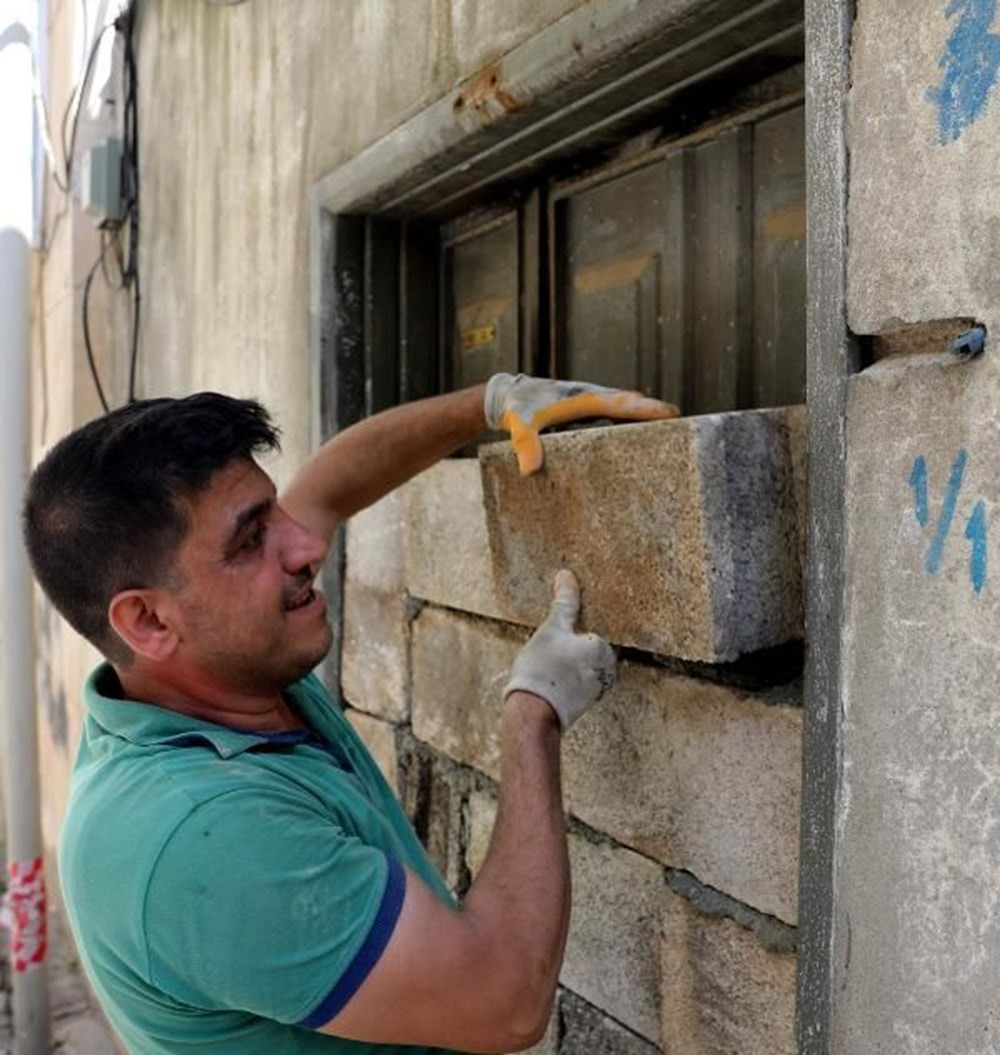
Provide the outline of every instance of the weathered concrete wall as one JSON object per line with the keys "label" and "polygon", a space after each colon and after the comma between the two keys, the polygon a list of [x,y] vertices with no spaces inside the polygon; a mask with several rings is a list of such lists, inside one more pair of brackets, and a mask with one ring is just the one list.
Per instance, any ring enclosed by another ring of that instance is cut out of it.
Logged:
{"label": "weathered concrete wall", "polygon": [[294,18],[280,0],[221,7],[199,0],[160,0],[146,4],[139,40],[143,163],[143,265],[147,290],[142,379],[144,392],[185,392],[202,388],[266,397],[285,429],[285,457],[275,470],[281,476],[313,447],[314,407],[309,334],[309,188],[323,176],[493,58],[578,5],[579,0],[543,0],[537,3],[469,4],[453,0],[422,0],[418,3],[330,3],[318,0],[296,5]]}
{"label": "weathered concrete wall", "polygon": [[[942,339],[930,354],[904,354],[881,361],[852,379],[849,398],[842,772],[836,821],[833,1048],[837,1053],[994,1053],[1000,1045],[1000,926],[996,780],[1000,770],[997,678],[1000,602],[995,577],[1000,379],[992,335],[982,361],[964,365],[945,353]],[[859,0],[855,30],[850,111],[849,317],[858,333],[877,333],[906,324],[971,316],[1000,333],[1000,205],[995,177],[1000,155],[1000,41],[993,2],[940,3],[929,0]]]}
{"label": "weathered concrete wall", "polygon": [[[428,0],[419,4],[310,2],[297,5],[294,18],[279,0],[260,0],[232,7],[195,0],[154,0],[141,4],[137,40],[141,158],[141,235],[142,321],[137,393],[141,397],[210,388],[264,399],[284,429],[284,455],[268,466],[281,481],[314,445],[314,390],[309,347],[308,190],[320,177],[478,68],[576,6],[579,0],[560,0],[498,5],[470,5],[454,0]],[[33,276],[33,447],[36,460],[61,436],[101,411],[86,363],[80,320],[83,283],[102,246],[95,223],[48,185],[45,244]],[[46,839],[53,845],[65,805],[65,793],[81,716],[80,683],[97,658],[42,604],[36,617],[40,643],[39,688],[43,716],[41,746],[46,776]],[[131,315],[128,296],[107,290],[99,269],[90,303],[94,352],[110,404],[119,405],[127,396]],[[53,3],[49,13],[50,119],[56,131],[75,82],[83,32],[79,4]],[[77,153],[119,124],[121,99],[99,104],[103,78],[96,76],[80,124]],[[88,5],[91,35],[97,18],[114,16],[112,4]]]}

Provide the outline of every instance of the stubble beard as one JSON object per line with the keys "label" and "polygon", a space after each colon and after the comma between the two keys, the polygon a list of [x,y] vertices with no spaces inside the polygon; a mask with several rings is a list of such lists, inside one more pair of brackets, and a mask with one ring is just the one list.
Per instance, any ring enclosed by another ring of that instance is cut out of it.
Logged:
{"label": "stubble beard", "polygon": [[330,651],[333,637],[329,624],[323,620],[324,633],[313,648],[294,650],[297,643],[293,640],[283,649],[258,649],[242,653],[214,652],[205,657],[214,674],[237,690],[256,695],[280,692],[312,671]]}

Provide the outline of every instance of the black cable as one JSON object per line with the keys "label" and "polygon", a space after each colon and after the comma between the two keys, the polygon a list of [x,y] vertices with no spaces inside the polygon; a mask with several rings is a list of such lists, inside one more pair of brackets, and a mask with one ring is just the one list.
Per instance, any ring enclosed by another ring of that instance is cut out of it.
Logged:
{"label": "black cable", "polygon": [[[63,117],[63,142],[66,155],[66,182],[69,186],[80,109],[92,71],[95,56],[105,32],[110,28],[122,34],[124,43],[123,70],[123,143],[121,169],[122,216],[105,224],[101,233],[101,251],[85,278],[82,301],[82,322],[84,342],[89,369],[104,413],[110,410],[98,372],[90,335],[89,301],[94,278],[99,267],[109,288],[128,289],[132,300],[132,317],[127,399],[130,404],[135,401],[141,298],[138,262],[139,206],[138,126],[136,89],[137,79],[133,37],[135,4],[133,0],[123,14],[103,27],[93,44],[79,91],[79,99],[68,147],[65,138],[69,107]],[[108,272],[106,258],[109,247],[113,247],[120,279],[114,283]],[[122,247],[121,232],[128,225],[127,252]]]}
{"label": "black cable", "polygon": [[98,269],[102,264],[106,250],[106,243],[102,237],[102,249],[97,259],[91,267],[84,282],[82,301],[82,325],[86,354],[89,367],[101,405],[106,414],[110,409],[100,379],[91,343],[89,328],[89,300],[93,279]]}
{"label": "black cable", "polygon": [[129,228],[129,247],[127,264],[123,270],[123,281],[132,288],[133,307],[132,334],[128,389],[128,403],[134,402],[140,324],[141,290],[138,266],[139,213],[139,162],[138,149],[137,80],[134,44],[135,4],[134,0],[118,21],[118,29],[123,33],[124,43],[123,77],[124,81],[123,143],[123,186],[127,195],[127,217]]}
{"label": "black cable", "polygon": [[[110,29],[115,28],[115,23],[111,22],[104,25],[93,42],[82,79],[71,97],[63,116],[61,134],[65,167],[65,191],[70,189],[73,162],[80,115],[90,78],[92,74],[98,50],[105,34]],[[70,139],[66,143],[66,129],[69,113],[75,102],[75,108]]]}

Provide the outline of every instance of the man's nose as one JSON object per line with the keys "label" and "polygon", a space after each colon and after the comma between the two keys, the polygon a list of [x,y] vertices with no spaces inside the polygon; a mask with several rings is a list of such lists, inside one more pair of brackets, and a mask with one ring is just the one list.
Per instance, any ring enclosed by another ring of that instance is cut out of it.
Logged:
{"label": "man's nose", "polygon": [[315,573],[324,561],[328,551],[328,544],[324,539],[285,513],[282,558],[286,570],[297,573],[307,566]]}

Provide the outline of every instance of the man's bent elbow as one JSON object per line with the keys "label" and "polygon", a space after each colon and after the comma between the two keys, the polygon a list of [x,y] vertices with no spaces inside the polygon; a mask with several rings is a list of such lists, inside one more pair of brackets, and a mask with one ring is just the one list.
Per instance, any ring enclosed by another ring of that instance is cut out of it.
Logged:
{"label": "man's bent elbow", "polygon": [[509,1002],[502,1026],[504,1034],[504,1052],[519,1052],[532,1047],[542,1040],[547,1030],[550,1020],[555,997],[555,984],[536,983],[531,985],[523,984],[517,987]]}

